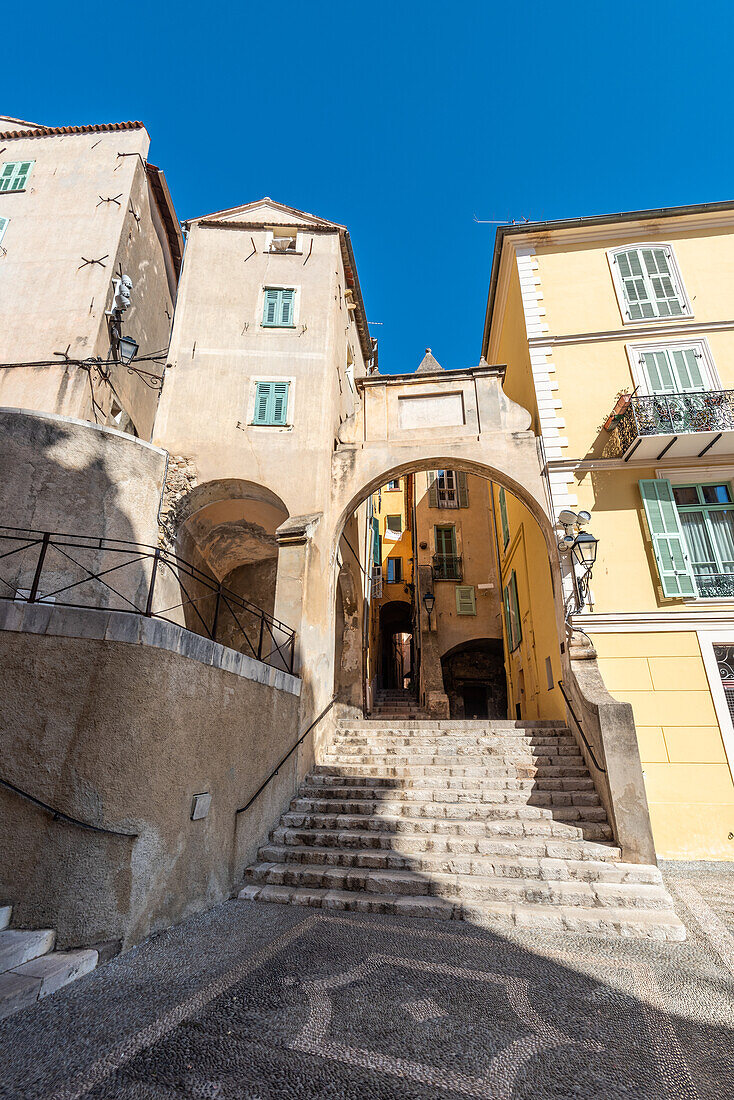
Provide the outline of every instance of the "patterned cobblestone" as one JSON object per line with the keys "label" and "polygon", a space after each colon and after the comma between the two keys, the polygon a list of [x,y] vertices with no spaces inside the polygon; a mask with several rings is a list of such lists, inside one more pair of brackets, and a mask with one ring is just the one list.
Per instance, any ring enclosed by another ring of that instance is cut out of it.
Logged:
{"label": "patterned cobblestone", "polygon": [[0,1026],[0,1097],[21,1100],[348,1100],[442,1100],[469,1096],[506,1100],[663,1100],[720,1100],[734,1095],[732,1060],[734,974],[728,964],[734,894],[733,865],[663,865],[664,876],[688,927],[688,941],[678,944],[539,932],[501,935],[471,926],[386,916],[303,909],[233,900],[154,938]]}

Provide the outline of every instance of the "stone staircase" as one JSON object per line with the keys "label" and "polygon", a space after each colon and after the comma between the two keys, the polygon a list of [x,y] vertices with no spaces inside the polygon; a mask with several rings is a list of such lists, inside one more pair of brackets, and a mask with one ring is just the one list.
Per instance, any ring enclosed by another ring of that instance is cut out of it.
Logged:
{"label": "stone staircase", "polygon": [[377,689],[372,714],[372,718],[408,719],[421,717],[421,711],[414,695],[409,690],[393,689]]}
{"label": "stone staircase", "polygon": [[576,742],[566,727],[546,722],[416,720],[379,717],[341,723],[328,756],[308,777],[259,855],[261,862],[247,870],[240,898],[335,909],[467,920],[493,929],[532,928],[672,940],[686,938],[656,866],[624,863]]}
{"label": "stone staircase", "polygon": [[59,952],[53,951],[56,933],[51,929],[31,930],[9,929],[13,906],[0,903],[0,1019],[29,1006],[95,968],[100,957],[96,948]]}

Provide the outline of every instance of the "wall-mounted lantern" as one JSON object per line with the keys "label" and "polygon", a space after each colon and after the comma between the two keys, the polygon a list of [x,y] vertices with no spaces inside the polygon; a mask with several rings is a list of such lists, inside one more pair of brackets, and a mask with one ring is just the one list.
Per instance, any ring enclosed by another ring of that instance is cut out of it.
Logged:
{"label": "wall-mounted lantern", "polygon": [[587,600],[591,575],[597,557],[598,539],[589,532],[582,529],[591,521],[591,514],[587,511],[574,512],[565,508],[559,514],[559,521],[564,529],[564,535],[559,539],[558,548],[561,554],[571,554],[575,564],[581,572],[575,571],[577,594],[577,604],[572,613],[580,612]]}
{"label": "wall-mounted lantern", "polygon": [[139,344],[130,336],[122,334],[119,338],[118,345],[121,361],[125,364],[131,363],[135,357],[139,349]]}
{"label": "wall-mounted lantern", "polygon": [[424,593],[423,601],[428,617],[428,628],[430,633],[431,627],[431,617],[435,604],[435,597],[432,591]]}

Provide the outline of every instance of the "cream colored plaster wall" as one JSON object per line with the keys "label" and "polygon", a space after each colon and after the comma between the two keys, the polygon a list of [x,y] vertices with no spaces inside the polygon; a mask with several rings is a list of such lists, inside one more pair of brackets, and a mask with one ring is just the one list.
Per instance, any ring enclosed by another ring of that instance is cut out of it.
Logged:
{"label": "cream colored plaster wall", "polygon": [[591,624],[587,627],[599,655],[600,668],[608,689],[619,700],[629,702],[633,707],[657,853],[661,858],[692,859],[732,859],[732,841],[727,838],[734,829],[734,787],[696,633],[687,630],[661,633],[595,633]]}
{"label": "cream colored plaster wall", "polygon": [[[731,303],[734,296],[734,241],[730,225],[717,228],[696,228],[692,218],[683,229],[681,223],[674,225],[665,218],[656,223],[647,222],[630,228],[624,235],[611,233],[600,241],[564,244],[560,233],[551,244],[535,244],[550,335],[586,333],[622,328],[624,320],[617,301],[606,251],[620,246],[647,243],[665,243],[672,246],[693,311],[693,317],[684,319],[705,322],[732,319]],[[632,333],[638,325],[623,326]]]}
{"label": "cream colored plaster wall", "polygon": [[[139,341],[142,354],[167,347],[174,290],[167,270],[168,248],[158,215],[154,212],[142,158],[146,158],[150,140],[144,128],[133,130],[21,138],[8,140],[0,162],[30,160],[34,162],[25,191],[0,195],[0,216],[9,218],[0,254],[0,404],[93,419],[87,373],[75,367],[5,367],[1,364],[36,363],[56,360],[55,353],[68,351],[69,358],[109,357],[109,327],[105,312],[112,300],[112,279],[118,274],[120,262],[133,281],[132,307],[125,316],[124,330]],[[158,396],[125,371],[117,371],[113,380],[127,412],[132,413],[140,435],[149,439]],[[97,400],[106,413],[113,394],[107,386],[97,386]],[[84,259],[102,261],[84,265]],[[130,212],[131,203],[140,221]]]}
{"label": "cream colored plaster wall", "polygon": [[537,398],[528,348],[526,327],[517,266],[513,261],[511,268],[507,298],[501,322],[501,329],[496,356],[496,361],[499,365],[506,364],[508,368],[503,385],[504,390],[510,398],[531,412],[533,431],[538,432],[538,421]]}

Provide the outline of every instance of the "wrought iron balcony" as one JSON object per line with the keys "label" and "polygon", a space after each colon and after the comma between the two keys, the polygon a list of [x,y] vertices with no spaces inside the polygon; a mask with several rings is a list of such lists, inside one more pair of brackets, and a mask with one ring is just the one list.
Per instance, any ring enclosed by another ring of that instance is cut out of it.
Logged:
{"label": "wrought iron balcony", "polygon": [[460,582],[462,579],[462,555],[434,554],[432,564],[433,579],[437,581],[440,580],[455,581]]}
{"label": "wrought iron balcony", "polygon": [[695,583],[699,597],[706,598],[734,598],[734,573],[713,574],[700,574],[695,576]]}
{"label": "wrought iron balcony", "polygon": [[701,457],[708,453],[720,455],[734,452],[734,391],[730,390],[706,391],[630,397],[625,410],[619,415],[603,452],[604,457],[629,459],[633,456],[642,459],[660,459],[674,448],[674,457]]}

